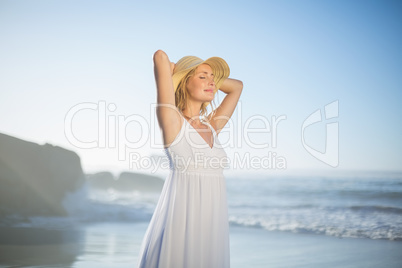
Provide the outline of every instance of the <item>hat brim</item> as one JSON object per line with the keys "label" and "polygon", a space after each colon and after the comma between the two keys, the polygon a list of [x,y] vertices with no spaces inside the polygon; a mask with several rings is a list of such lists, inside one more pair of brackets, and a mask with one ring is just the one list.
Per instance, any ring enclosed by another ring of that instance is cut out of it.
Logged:
{"label": "hat brim", "polygon": [[219,57],[211,57],[204,61],[194,56],[187,56],[177,61],[175,68],[172,78],[173,82],[174,89],[175,93],[179,85],[182,80],[188,73],[202,64],[208,64],[211,68],[213,72],[216,88],[214,94],[218,91],[223,82],[229,77],[230,73],[230,69],[228,65],[225,60]]}

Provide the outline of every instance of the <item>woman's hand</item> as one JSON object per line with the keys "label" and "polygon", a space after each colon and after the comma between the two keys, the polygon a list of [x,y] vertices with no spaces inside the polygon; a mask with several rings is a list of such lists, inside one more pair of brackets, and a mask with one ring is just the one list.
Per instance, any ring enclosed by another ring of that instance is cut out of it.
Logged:
{"label": "woman's hand", "polygon": [[170,62],[171,72],[172,76],[173,75],[174,69],[176,64],[174,62]]}
{"label": "woman's hand", "polygon": [[222,84],[220,88],[221,91],[227,94],[234,92],[241,93],[241,92],[243,88],[243,83],[242,81],[230,78],[227,78]]}

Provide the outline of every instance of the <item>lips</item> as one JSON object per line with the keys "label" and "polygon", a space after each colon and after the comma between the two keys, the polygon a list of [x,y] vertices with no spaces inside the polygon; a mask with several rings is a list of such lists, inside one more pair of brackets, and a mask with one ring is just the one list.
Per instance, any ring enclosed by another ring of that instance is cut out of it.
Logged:
{"label": "lips", "polygon": [[211,89],[206,89],[208,90],[203,90],[207,92],[213,93],[213,90]]}

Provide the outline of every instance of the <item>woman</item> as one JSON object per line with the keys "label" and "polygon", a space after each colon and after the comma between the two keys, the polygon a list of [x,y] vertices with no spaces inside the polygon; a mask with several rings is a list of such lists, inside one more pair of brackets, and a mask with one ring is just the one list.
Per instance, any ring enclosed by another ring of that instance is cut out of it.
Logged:
{"label": "woman", "polygon": [[[228,121],[233,113],[242,91],[243,85],[241,81],[229,78],[230,68],[222,58],[212,57],[205,61],[193,56],[184,57],[174,65],[163,51],[159,50],[154,55],[154,68],[157,90],[157,118],[162,132],[164,148],[170,162],[170,173],[166,180],[159,200],[142,244],[139,267],[144,268],[164,267],[175,268],[221,268],[230,266],[229,253],[229,232],[226,195],[226,186],[222,171],[227,165],[226,154],[218,140],[218,134]],[[219,106],[208,115],[207,108],[218,89],[227,94]]]}

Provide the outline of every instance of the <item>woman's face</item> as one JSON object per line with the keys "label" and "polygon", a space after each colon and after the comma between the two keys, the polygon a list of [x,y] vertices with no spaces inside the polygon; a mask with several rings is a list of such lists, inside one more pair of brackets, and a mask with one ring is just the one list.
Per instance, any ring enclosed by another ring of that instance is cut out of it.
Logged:
{"label": "woman's face", "polygon": [[204,102],[209,102],[213,100],[214,96],[215,88],[216,86],[214,80],[214,76],[212,72],[212,68],[206,64],[200,64],[195,71],[194,75],[189,78],[187,82],[187,90],[189,94],[190,98]]}

